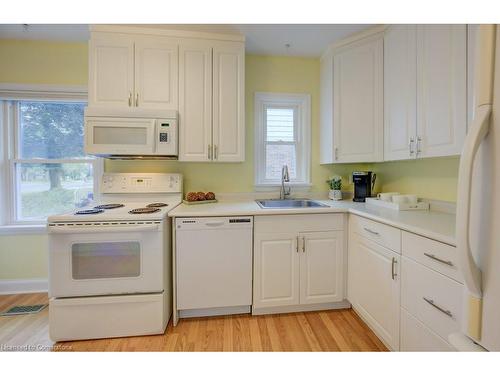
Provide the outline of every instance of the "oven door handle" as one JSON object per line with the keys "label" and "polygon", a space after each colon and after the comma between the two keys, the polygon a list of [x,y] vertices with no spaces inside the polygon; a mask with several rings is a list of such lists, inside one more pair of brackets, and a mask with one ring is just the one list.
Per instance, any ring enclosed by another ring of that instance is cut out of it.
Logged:
{"label": "oven door handle", "polygon": [[160,224],[146,225],[117,225],[109,224],[107,225],[103,225],[95,226],[97,225],[87,226],[84,225],[80,226],[73,225],[71,226],[48,226],[48,233],[65,234],[71,234],[104,233],[137,232],[154,231],[158,231],[160,227]]}

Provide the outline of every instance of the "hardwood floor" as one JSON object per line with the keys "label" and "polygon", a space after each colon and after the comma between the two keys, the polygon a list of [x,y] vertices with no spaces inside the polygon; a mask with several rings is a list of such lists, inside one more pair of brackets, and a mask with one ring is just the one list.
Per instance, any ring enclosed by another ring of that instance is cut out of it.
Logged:
{"label": "hardwood floor", "polygon": [[[351,309],[314,312],[268,315],[264,316],[239,315],[203,318],[182,319],[175,328],[170,323],[163,335],[53,343],[48,336],[48,308],[37,314],[9,317],[0,317],[0,351],[13,350],[100,351],[387,351],[386,347]],[[0,312],[15,305],[47,303],[47,294],[0,295]]]}

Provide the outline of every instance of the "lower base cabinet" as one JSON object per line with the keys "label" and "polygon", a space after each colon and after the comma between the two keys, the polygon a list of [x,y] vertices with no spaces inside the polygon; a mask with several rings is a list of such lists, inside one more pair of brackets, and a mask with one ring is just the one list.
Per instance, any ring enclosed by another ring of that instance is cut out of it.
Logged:
{"label": "lower base cabinet", "polygon": [[[280,216],[255,218],[254,249],[254,282],[253,307],[258,309],[302,305],[324,304],[343,301],[345,293],[344,272],[344,230],[322,230],[329,227],[321,222],[323,215],[314,215],[310,218],[305,215],[292,215],[282,219],[287,221],[285,226],[290,231],[272,231],[279,223],[283,226]],[[342,228],[343,215],[327,215],[326,222],[333,220],[333,229],[337,227]]]}
{"label": "lower base cabinet", "polygon": [[348,299],[356,311],[391,350],[399,350],[399,325],[400,303],[400,282],[399,273],[400,255],[352,231],[349,238],[348,281]]}
{"label": "lower base cabinet", "polygon": [[428,328],[416,318],[403,308],[401,308],[401,334],[400,351],[438,351],[440,352],[445,351],[453,351],[453,348],[443,339]]}

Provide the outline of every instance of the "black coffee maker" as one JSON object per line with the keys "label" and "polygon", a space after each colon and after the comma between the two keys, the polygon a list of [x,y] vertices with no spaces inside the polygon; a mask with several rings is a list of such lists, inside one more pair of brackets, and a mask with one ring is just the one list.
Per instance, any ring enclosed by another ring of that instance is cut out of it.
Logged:
{"label": "black coffee maker", "polygon": [[356,171],[352,174],[354,186],[354,194],[353,201],[358,202],[365,202],[366,197],[371,197],[375,182],[376,178],[376,174],[375,174],[370,171]]}

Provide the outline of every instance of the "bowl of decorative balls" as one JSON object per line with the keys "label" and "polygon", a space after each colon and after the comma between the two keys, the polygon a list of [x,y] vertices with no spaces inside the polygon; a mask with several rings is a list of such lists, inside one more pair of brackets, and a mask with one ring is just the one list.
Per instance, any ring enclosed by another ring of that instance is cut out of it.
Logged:
{"label": "bowl of decorative balls", "polygon": [[217,202],[217,200],[214,193],[212,192],[206,192],[208,193],[200,192],[190,192],[186,194],[186,198],[183,201],[184,203],[189,205],[196,204],[213,203]]}

